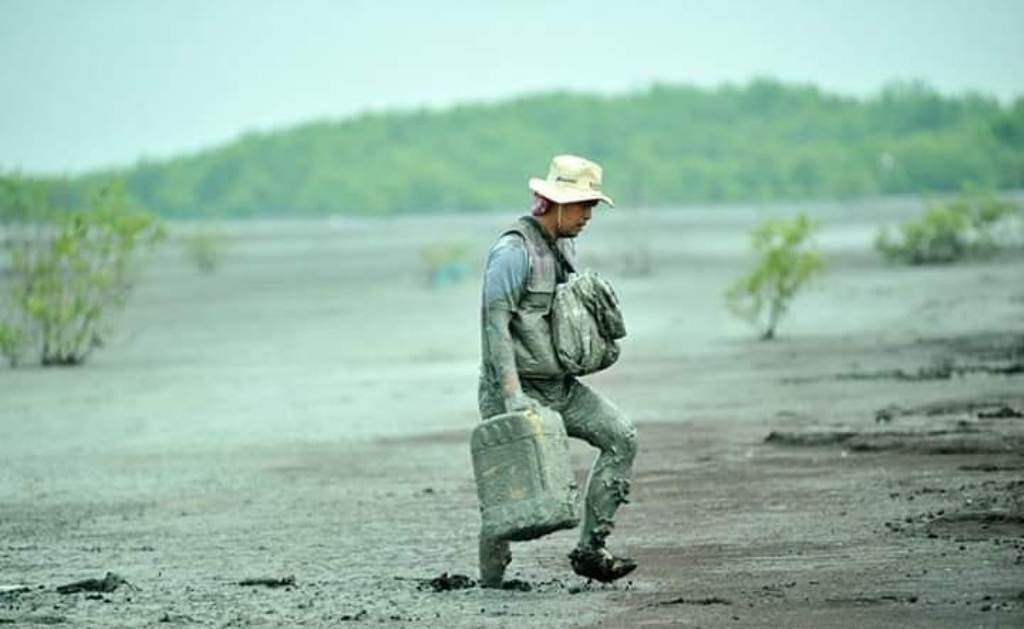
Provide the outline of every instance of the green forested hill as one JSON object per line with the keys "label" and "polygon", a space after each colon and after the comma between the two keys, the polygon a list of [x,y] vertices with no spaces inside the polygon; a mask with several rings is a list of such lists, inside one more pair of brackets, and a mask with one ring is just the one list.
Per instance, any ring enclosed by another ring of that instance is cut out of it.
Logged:
{"label": "green forested hill", "polygon": [[757,81],[744,86],[713,89],[663,85],[640,93],[608,97],[559,93],[537,95],[497,103],[459,106],[444,110],[370,114],[336,122],[320,122],[270,133],[250,134],[230,144],[194,155],[50,184],[55,203],[74,204],[86,190],[115,175],[124,179],[131,198],[165,216],[235,217],[265,215],[378,214],[445,210],[470,211],[526,206],[528,176],[544,176],[551,155],[568,151],[589,157],[605,165],[605,189],[622,205],[658,205],[705,202],[857,196],[874,194],[957,190],[966,185],[1006,188],[1024,188],[1024,98],[1009,107],[983,96],[944,96],[918,83],[895,85],[866,100],[830,95],[812,87]]}

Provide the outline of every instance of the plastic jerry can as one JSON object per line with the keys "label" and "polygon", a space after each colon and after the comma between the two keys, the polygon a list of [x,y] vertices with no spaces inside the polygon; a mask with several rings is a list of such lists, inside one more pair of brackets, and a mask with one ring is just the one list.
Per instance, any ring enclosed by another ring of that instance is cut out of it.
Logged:
{"label": "plastic jerry can", "polygon": [[498,415],[482,422],[472,433],[471,448],[482,522],[481,536],[516,541],[533,539],[556,530],[575,527],[578,523],[578,488],[571,469],[567,436],[561,416],[553,410],[543,407]]}

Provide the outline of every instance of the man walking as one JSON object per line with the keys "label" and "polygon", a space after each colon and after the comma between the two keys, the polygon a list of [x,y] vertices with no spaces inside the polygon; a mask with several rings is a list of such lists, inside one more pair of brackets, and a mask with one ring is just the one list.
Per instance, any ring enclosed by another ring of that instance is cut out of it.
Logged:
{"label": "man walking", "polygon": [[[636,452],[636,429],[630,420],[609,401],[568,373],[557,357],[552,338],[549,317],[557,284],[564,283],[575,266],[573,239],[581,233],[599,202],[614,204],[601,190],[602,169],[591,161],[569,154],[554,157],[546,179],[530,179],[529,186],[535,195],[531,216],[524,216],[502,234],[489,253],[484,278],[482,312],[482,362],[479,386],[479,405],[482,418],[542,405],[561,413],[568,436],[584,440],[601,451],[589,474],[579,543],[569,556],[575,573],[606,582],[621,578],[635,569],[636,563],[627,558],[616,557],[605,548],[617,508],[627,501],[633,460]],[[480,538],[480,559],[481,584],[498,588],[511,557],[508,540]]]}

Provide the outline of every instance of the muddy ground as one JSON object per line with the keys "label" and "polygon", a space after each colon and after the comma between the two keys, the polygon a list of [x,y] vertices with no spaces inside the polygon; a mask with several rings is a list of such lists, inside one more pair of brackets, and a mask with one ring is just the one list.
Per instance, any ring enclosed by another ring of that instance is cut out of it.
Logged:
{"label": "muddy ground", "polygon": [[[431,581],[442,574],[475,576],[477,510],[468,447],[474,413],[478,290],[475,270],[463,284],[433,289],[424,283],[418,249],[429,242],[468,242],[475,264],[502,217],[453,217],[382,222],[266,223],[221,226],[232,237],[217,273],[202,275],[172,244],[157,254],[111,342],[82,369],[0,369],[0,622],[93,627],[181,626],[724,627],[1020,627],[1024,620],[1024,259],[1018,256],[941,268],[890,268],[868,249],[877,225],[920,210],[913,200],[890,200],[842,206],[808,206],[824,223],[820,241],[830,261],[829,277],[800,298],[774,343],[762,343],[721,309],[721,290],[746,264],[744,236],[759,213],[786,214],[793,208],[721,208],[599,216],[580,240],[583,258],[617,282],[630,329],[620,364],[588,380],[634,416],[641,434],[632,503],[624,508],[611,545],[641,562],[631,579],[614,586],[591,585],[568,570],[573,531],[514,546],[509,576],[528,584],[505,592],[468,587],[436,591]],[[119,575],[92,585],[103,591],[57,592],[58,585]],[[583,444],[573,444],[573,463],[582,477],[593,455]]]}

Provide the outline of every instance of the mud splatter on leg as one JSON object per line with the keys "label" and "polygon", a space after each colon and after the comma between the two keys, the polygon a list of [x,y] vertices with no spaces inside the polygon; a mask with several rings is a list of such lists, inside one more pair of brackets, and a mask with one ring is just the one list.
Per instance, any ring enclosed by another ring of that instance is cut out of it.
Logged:
{"label": "mud splatter on leg", "polygon": [[479,558],[480,582],[482,587],[498,587],[502,586],[505,570],[511,559],[510,546],[509,542],[502,540],[497,540],[481,535],[479,542]]}
{"label": "mud splatter on leg", "polygon": [[589,547],[602,547],[614,528],[614,516],[619,506],[628,502],[632,465],[636,455],[636,430],[631,421],[618,409],[604,398],[578,382],[563,413],[568,434],[573,437],[580,438],[601,450],[591,470],[587,485],[583,523],[579,545]]}

